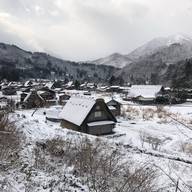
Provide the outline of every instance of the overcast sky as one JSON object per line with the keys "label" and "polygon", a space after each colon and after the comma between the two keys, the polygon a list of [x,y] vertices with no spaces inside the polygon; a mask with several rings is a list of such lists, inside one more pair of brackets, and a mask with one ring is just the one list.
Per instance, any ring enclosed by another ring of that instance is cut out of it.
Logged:
{"label": "overcast sky", "polygon": [[32,51],[40,51],[47,52],[68,60],[81,61],[91,60],[106,56],[115,52],[119,52],[127,50],[127,52],[132,50],[154,38],[160,37],[164,37],[178,33],[183,33],[192,36],[192,0],[0,0],[0,41],[6,43],[14,44],[24,49]]}

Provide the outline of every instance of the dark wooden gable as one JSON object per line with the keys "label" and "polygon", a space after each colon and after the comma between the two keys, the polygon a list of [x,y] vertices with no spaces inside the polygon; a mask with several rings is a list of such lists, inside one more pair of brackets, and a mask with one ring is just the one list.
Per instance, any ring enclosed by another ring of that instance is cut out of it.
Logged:
{"label": "dark wooden gable", "polygon": [[44,99],[36,92],[38,91],[32,90],[29,94],[24,100],[25,103],[27,103],[27,108],[43,107],[45,103]]}
{"label": "dark wooden gable", "polygon": [[121,103],[120,103],[117,101],[113,99],[109,101],[108,100],[107,105],[115,117],[116,116],[117,116],[121,114]]}
{"label": "dark wooden gable", "polygon": [[85,120],[86,124],[87,123],[95,121],[106,121],[108,120],[116,122],[116,119],[115,118],[105,103],[103,99],[97,99],[95,104]]}
{"label": "dark wooden gable", "polygon": [[[112,133],[116,120],[116,119],[109,109],[105,103],[103,99],[97,99],[96,102],[83,122],[81,126],[81,131],[84,132],[94,135],[99,135]],[[94,124],[96,125],[93,125]]]}

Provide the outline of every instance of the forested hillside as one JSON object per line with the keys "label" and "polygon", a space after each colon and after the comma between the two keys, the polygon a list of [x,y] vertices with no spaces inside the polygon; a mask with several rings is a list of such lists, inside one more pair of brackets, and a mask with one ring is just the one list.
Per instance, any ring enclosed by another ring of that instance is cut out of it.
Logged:
{"label": "forested hillside", "polygon": [[0,46],[0,79],[6,79],[12,82],[12,80],[17,81],[22,78],[37,78],[60,79],[73,80],[98,81],[96,82],[102,81],[106,81],[119,69],[112,66],[98,65],[87,63],[81,63],[65,60],[59,59],[50,55],[45,53],[35,52],[34,53],[25,51],[14,45],[9,45],[1,43]]}

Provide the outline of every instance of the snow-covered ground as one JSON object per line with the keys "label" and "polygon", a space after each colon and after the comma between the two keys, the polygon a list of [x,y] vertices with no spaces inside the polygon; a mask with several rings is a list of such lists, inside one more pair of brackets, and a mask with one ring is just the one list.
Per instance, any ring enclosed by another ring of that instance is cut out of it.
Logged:
{"label": "snow-covered ground", "polygon": [[[192,137],[192,104],[179,104],[181,105],[167,106],[162,108],[160,112],[156,112],[157,108],[156,106],[133,106],[128,108],[134,109],[138,112],[135,116],[133,111],[133,117],[131,117],[132,111],[128,112],[127,116],[130,117],[128,121],[126,118],[120,117],[118,118],[118,122],[116,126],[115,131],[120,133],[124,133],[127,135],[116,139],[126,144],[131,144],[139,148],[152,149],[151,143],[143,140],[150,136],[159,140],[158,151],[165,152],[171,154],[177,154],[177,153],[181,154],[182,150],[181,148],[184,143],[191,140],[190,137]],[[192,154],[188,153],[187,156],[191,157]],[[184,152],[183,155],[187,155]]]}
{"label": "snow-covered ground", "polygon": [[[124,155],[125,159],[131,159],[133,163],[133,167],[145,163],[153,165],[159,170],[161,174],[157,182],[161,185],[165,186],[165,191],[175,191],[175,186],[178,181],[178,190],[187,192],[192,190],[188,185],[192,185],[192,138],[192,111],[192,104],[190,103],[162,107],[133,105],[132,102],[122,106],[124,112],[122,116],[117,118],[117,123],[113,135],[103,136],[99,137],[100,139],[108,142],[112,146],[116,146]],[[38,109],[34,114],[34,109],[30,110],[18,110],[13,114],[17,127],[22,130],[25,136],[25,140],[22,148],[19,154],[22,159],[18,166],[14,167],[0,175],[0,189],[7,192],[10,187],[14,191],[32,191],[61,191],[89,191],[88,186],[82,184],[82,180],[74,175],[73,167],[57,164],[53,170],[41,170],[32,168],[36,161],[36,156],[38,152],[35,147],[38,143],[42,143],[55,138],[62,138],[76,140],[81,137],[88,137],[96,141],[97,137],[71,131],[60,127],[60,123],[46,120],[46,117],[58,117],[63,106],[53,106],[51,107]],[[3,185],[4,180],[8,180],[7,184]],[[54,190],[51,188],[54,180]]]}

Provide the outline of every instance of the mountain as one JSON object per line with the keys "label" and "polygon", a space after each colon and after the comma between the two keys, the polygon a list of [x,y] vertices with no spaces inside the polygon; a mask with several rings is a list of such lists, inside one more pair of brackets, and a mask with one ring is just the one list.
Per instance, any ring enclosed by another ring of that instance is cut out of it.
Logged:
{"label": "mountain", "polygon": [[[148,82],[152,84],[162,84],[171,85],[174,81],[177,85],[178,78],[174,77],[178,75],[182,77],[185,75],[186,70],[180,70],[177,68],[178,62],[181,68],[185,68],[185,61],[192,58],[192,39],[185,35],[178,34],[165,38],[160,38],[153,40],[130,53],[129,55],[124,55],[117,53],[115,53],[107,57],[96,60],[91,63],[87,62],[76,62],[59,59],[48,54],[39,52],[30,52],[23,50],[17,46],[0,43],[0,79],[17,80],[21,78],[36,78],[59,79],[102,82],[116,78],[114,82],[123,84],[123,81],[135,84],[142,84]],[[184,85],[187,78],[183,78]],[[123,68],[113,67],[118,66]],[[109,65],[115,65],[113,66],[107,66]],[[181,71],[178,74],[177,71]]]}
{"label": "mountain", "polygon": [[134,59],[139,57],[141,56],[153,54],[155,52],[159,49],[163,47],[167,47],[171,45],[172,44],[178,43],[182,45],[185,45],[192,44],[192,38],[187,35],[184,35],[180,33],[167,37],[162,37],[154,39],[140,47],[136,49],[130,53],[125,56],[129,56],[127,57]]}
{"label": "mountain", "polygon": [[108,65],[121,68],[128,64],[132,62],[133,60],[126,56],[119,53],[115,53],[106,57],[91,61],[89,62],[92,63],[100,65]]}
{"label": "mountain", "polygon": [[98,65],[87,63],[79,63],[71,61],[59,59],[48,54],[39,52],[34,52],[34,53],[23,50],[17,46],[8,44],[0,43],[0,78],[3,79],[13,80],[17,81],[20,78],[41,78],[56,79],[54,78],[61,79],[75,80],[98,81],[105,81],[111,77],[113,73],[119,69],[111,66]]}
{"label": "mountain", "polygon": [[139,57],[153,54],[154,53],[163,48],[169,47],[172,44],[191,45],[192,43],[192,38],[187,35],[186,35],[179,33],[168,37],[162,37],[154,39],[143,45],[139,47],[131,52],[126,54],[114,53],[108,56],[102,58],[96,59],[98,60],[89,61],[89,63],[93,63],[95,64],[102,65],[100,64],[107,65],[122,68],[136,61]]}
{"label": "mountain", "polygon": [[171,78],[172,74],[170,72],[170,78],[166,75],[168,71],[170,65],[176,66],[179,61],[184,61],[188,59],[192,58],[192,43],[182,44],[176,43],[168,46],[164,46],[158,49],[151,54],[143,56],[141,56],[130,64],[125,66],[116,73],[116,77],[122,77],[125,81],[130,82],[136,84],[142,84],[147,82],[145,81],[147,81],[152,84],[158,84],[160,83],[170,85],[171,83]]}

